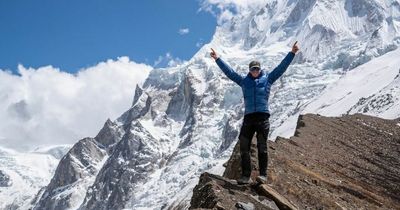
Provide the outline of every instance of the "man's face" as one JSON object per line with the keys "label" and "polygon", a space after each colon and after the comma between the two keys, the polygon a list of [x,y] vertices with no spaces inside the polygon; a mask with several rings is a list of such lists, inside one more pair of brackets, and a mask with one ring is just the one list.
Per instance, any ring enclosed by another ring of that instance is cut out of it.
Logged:
{"label": "man's face", "polygon": [[260,72],[260,68],[256,67],[254,67],[250,69],[250,74],[253,75],[251,76],[255,78],[259,76]]}

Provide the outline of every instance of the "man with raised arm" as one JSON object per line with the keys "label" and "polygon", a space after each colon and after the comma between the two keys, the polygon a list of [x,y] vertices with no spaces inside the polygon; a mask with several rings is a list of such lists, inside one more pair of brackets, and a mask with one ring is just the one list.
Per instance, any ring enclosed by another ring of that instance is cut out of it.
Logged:
{"label": "man with raised arm", "polygon": [[217,55],[217,53],[211,48],[210,56],[214,59],[219,67],[229,79],[233,81],[241,87],[243,92],[245,108],[245,115],[239,136],[241,160],[242,176],[238,181],[239,184],[249,184],[251,181],[251,168],[250,151],[251,141],[255,133],[257,133],[257,142],[259,169],[259,178],[262,182],[266,182],[268,158],[267,149],[267,141],[269,130],[269,118],[270,114],[268,108],[268,102],[271,86],[286,70],[295,56],[299,48],[296,41],[292,47],[292,49],[276,68],[269,72],[262,70],[259,61],[251,61],[249,65],[249,72],[246,76],[242,76],[237,73]]}

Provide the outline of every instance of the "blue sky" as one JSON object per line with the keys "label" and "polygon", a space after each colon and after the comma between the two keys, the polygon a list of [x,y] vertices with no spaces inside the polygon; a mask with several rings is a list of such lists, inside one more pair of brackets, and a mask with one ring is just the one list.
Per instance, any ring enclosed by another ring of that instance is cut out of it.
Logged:
{"label": "blue sky", "polygon": [[[135,62],[141,62],[158,67],[163,67],[167,65],[169,59],[180,60],[189,60],[199,48],[199,45],[209,42],[214,32],[216,25],[216,18],[206,11],[199,12],[200,4],[198,0],[157,0],[145,1],[123,0],[30,0],[0,0],[0,69],[16,71],[18,64],[36,68],[41,66],[50,65],[71,73],[109,59],[115,59],[122,56],[127,56]],[[164,58],[159,64],[160,58]]]}

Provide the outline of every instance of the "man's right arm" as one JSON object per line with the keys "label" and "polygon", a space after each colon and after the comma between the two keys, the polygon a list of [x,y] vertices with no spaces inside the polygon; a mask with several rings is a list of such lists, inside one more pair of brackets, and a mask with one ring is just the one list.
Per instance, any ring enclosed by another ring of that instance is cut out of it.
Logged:
{"label": "man's right arm", "polygon": [[220,58],[218,58],[215,60],[220,69],[223,71],[226,76],[240,86],[243,79],[243,77],[237,73],[227,64]]}
{"label": "man's right arm", "polygon": [[297,45],[297,40],[292,47],[292,49],[279,65],[269,74],[268,78],[270,82],[270,83],[274,83],[286,70],[292,61],[296,54],[299,50],[299,48]]}

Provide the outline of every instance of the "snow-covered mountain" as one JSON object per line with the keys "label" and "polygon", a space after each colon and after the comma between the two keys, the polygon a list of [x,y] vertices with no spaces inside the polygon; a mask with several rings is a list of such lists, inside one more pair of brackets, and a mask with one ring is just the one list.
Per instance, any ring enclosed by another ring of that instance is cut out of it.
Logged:
{"label": "snow-covered mountain", "polygon": [[[222,173],[222,165],[230,155],[237,137],[243,114],[241,89],[225,77],[208,54],[211,46],[239,73],[246,74],[248,62],[258,59],[267,71],[276,66],[290,49],[295,40],[299,41],[301,51],[282,78],[274,84],[270,98],[271,123],[272,137],[287,131],[286,124],[313,100],[318,104],[325,104],[328,92],[317,102],[320,95],[328,85],[337,84],[346,91],[353,92],[360,86],[347,86],[350,82],[343,81],[357,67],[356,79],[362,76],[366,81],[380,79],[376,74],[383,72],[374,70],[379,63],[388,61],[399,54],[397,48],[400,43],[400,5],[398,1],[382,0],[270,0],[262,8],[250,8],[239,13],[218,27],[212,41],[199,50],[191,60],[177,67],[152,70],[143,87],[137,87],[132,106],[115,121],[108,120],[95,138],[85,138],[76,143],[61,160],[49,185],[39,193],[35,209],[177,209],[188,208],[193,187],[197,184],[199,175],[205,171]],[[398,63],[388,64],[384,83],[364,95],[355,94],[366,99],[359,98],[350,105],[350,112],[360,112],[370,106],[371,114],[383,112],[389,105],[375,106],[375,102],[388,92],[398,93],[397,79],[390,76]],[[394,100],[399,100],[392,96],[389,101]]]}
{"label": "snow-covered mountain", "polygon": [[8,149],[0,148],[0,209],[28,209],[32,207],[31,201],[43,187],[47,185],[53,175],[60,158],[66,154],[71,145],[58,145],[60,146],[42,147],[30,152],[23,153]]}
{"label": "snow-covered mountain", "polygon": [[308,103],[301,105],[297,113],[291,116],[279,127],[275,130],[275,134],[284,137],[288,138],[294,134],[296,124],[299,114],[313,113],[325,116],[341,116],[347,114],[361,113],[388,119],[395,119],[400,118],[400,59],[398,59],[400,55],[400,49],[396,49],[355,68],[345,74],[337,81],[328,86],[323,92]]}
{"label": "snow-covered mountain", "polygon": [[327,116],[338,116],[344,114],[362,113],[389,119],[393,119],[400,118],[400,49],[397,49],[356,68],[345,75],[338,81],[331,85],[317,98],[305,107],[303,113],[315,113]]}

